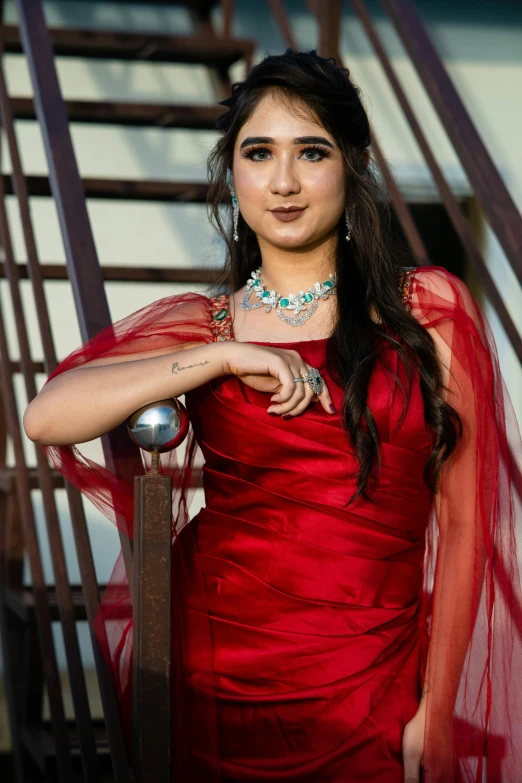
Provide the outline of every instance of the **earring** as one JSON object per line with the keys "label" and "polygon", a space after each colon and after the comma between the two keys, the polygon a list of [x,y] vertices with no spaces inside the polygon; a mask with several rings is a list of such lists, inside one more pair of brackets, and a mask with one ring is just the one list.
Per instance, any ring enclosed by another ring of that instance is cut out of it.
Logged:
{"label": "earring", "polygon": [[351,220],[351,207],[346,207],[345,212],[345,217],[347,228],[346,242],[351,240],[352,227]]}
{"label": "earring", "polygon": [[236,243],[239,239],[238,232],[238,227],[239,209],[236,195],[233,186],[229,183],[229,189],[232,197],[233,209],[233,215],[234,231],[233,238]]}

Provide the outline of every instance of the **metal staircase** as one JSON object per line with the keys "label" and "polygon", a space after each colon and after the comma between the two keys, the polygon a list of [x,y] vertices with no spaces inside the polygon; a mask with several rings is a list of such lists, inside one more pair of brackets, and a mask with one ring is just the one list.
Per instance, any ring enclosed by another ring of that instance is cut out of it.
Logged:
{"label": "metal staircase", "polygon": [[[216,103],[230,94],[229,68],[239,61],[250,67],[256,43],[231,36],[233,7],[231,0],[221,0],[222,30],[214,30],[211,18],[215,0],[154,0],[155,4],[186,6],[195,27],[193,36],[133,34],[118,31],[46,28],[40,0],[17,0],[19,25],[0,26],[0,53],[24,53],[31,71],[34,99],[8,94],[0,55],[0,122],[12,165],[12,174],[0,174],[0,231],[3,256],[0,272],[8,284],[15,322],[8,324],[0,306],[0,630],[17,781],[129,781],[134,779],[125,752],[116,696],[92,629],[103,587],[98,585],[80,494],[40,459],[35,467],[25,464],[21,423],[14,390],[14,378],[22,374],[28,399],[35,395],[35,374],[51,372],[58,363],[44,291],[45,280],[70,280],[83,341],[111,322],[104,282],[212,283],[212,269],[100,266],[86,209],[86,199],[103,199],[205,203],[206,183],[85,178],[79,176],[69,132],[68,122],[210,130],[223,109]],[[383,2],[398,30],[455,146],[481,205],[522,283],[522,221],[424,30],[412,2]],[[198,63],[207,66],[215,92],[216,104],[204,106],[134,102],[62,100],[53,55],[173,63]],[[521,361],[522,339],[510,317],[476,241],[418,125],[363,2],[356,0],[350,4],[364,25],[433,174],[450,219]],[[51,196],[56,203],[66,254],[66,265],[40,263],[29,205],[31,196]],[[51,176],[25,176],[14,126],[17,119],[38,120],[44,140]],[[375,140],[373,152],[388,183],[397,219],[421,263],[430,263],[423,238]],[[104,720],[92,720],[76,625],[87,620],[91,631]],[[339,0],[307,3],[318,24],[320,54],[337,56],[341,8]],[[82,585],[69,585],[54,491],[66,487]],[[121,453],[132,448],[126,432],[120,427],[102,439],[107,464],[118,466],[130,481],[142,471],[138,457],[121,462]],[[41,490],[55,579],[53,587],[46,586],[31,497],[33,489]],[[31,356],[19,281],[31,279],[44,357]],[[75,720],[67,720],[51,625],[59,621],[63,633]],[[27,252],[27,264],[16,263],[6,208],[6,196],[15,195]],[[298,48],[281,2],[269,0],[266,10],[274,15],[287,45]],[[11,360],[6,339],[7,328],[16,330],[21,360]],[[128,540],[121,540],[128,572],[132,569],[132,552]],[[23,557],[28,556],[32,586],[23,585]],[[7,465],[7,436],[11,440],[16,466]],[[44,690],[49,703],[50,721],[43,718]]]}

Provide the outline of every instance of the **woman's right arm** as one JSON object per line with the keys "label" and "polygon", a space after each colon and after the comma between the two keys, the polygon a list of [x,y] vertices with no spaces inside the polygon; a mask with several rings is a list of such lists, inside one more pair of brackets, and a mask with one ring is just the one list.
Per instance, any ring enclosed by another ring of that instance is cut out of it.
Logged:
{"label": "woman's right arm", "polygon": [[23,418],[24,433],[34,442],[43,445],[64,445],[77,444],[92,440],[110,431],[127,419],[134,411],[151,402],[181,395],[223,374],[224,343],[214,342],[171,351],[161,350],[133,360],[131,356],[107,357],[91,361],[80,367],[65,372],[48,381],[26,409]]}
{"label": "woman's right arm", "polygon": [[46,446],[72,445],[95,439],[118,426],[135,411],[146,404],[171,397],[177,397],[218,377],[231,374],[247,385],[259,391],[272,393],[271,401],[276,403],[266,410],[280,414],[300,415],[314,400],[320,401],[327,412],[332,413],[330,392],[325,382],[321,394],[314,396],[308,383],[296,383],[294,378],[311,368],[295,350],[224,341],[207,343],[186,343],[175,351],[168,347],[145,353],[101,357],[59,374],[47,382],[24,412],[23,425],[27,436],[36,443]]}

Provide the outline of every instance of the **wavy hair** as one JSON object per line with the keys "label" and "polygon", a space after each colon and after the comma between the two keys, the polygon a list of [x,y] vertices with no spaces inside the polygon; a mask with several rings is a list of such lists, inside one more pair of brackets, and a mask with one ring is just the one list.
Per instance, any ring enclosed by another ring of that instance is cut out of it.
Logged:
{"label": "wavy hair", "polygon": [[[366,166],[371,137],[369,121],[360,96],[360,89],[351,82],[349,70],[338,65],[334,57],[322,58],[314,50],[307,52],[288,49],[282,55],[268,55],[250,70],[244,80],[232,84],[232,95],[221,103],[229,108],[219,118],[215,126],[221,135],[208,158],[207,167],[209,186],[207,204],[210,219],[227,246],[225,264],[215,281],[216,288],[234,291],[245,285],[253,270],[261,265],[261,255],[256,235],[240,215],[238,228],[239,242],[233,242],[229,207],[224,215],[223,204],[231,203],[228,182],[237,135],[268,91],[292,107],[292,111],[304,111],[329,132],[341,151],[345,170],[346,202],[352,209],[352,240],[346,243],[344,219],[339,222],[336,254],[337,296],[336,329],[327,342],[327,359],[332,375],[345,391],[341,414],[358,462],[356,489],[349,503],[361,495],[371,500],[369,481],[377,478],[380,461],[378,429],[368,402],[368,385],[377,360],[386,365],[384,346],[396,350],[406,369],[407,386],[393,373],[402,391],[404,402],[400,426],[406,413],[414,368],[419,372],[426,422],[432,433],[432,449],[424,468],[424,482],[435,493],[440,468],[456,447],[462,429],[459,415],[443,398],[442,373],[432,336],[404,306],[399,285],[400,267],[416,264],[408,247],[392,236],[389,204],[372,162]],[[386,326],[377,323],[369,316],[372,309]]]}

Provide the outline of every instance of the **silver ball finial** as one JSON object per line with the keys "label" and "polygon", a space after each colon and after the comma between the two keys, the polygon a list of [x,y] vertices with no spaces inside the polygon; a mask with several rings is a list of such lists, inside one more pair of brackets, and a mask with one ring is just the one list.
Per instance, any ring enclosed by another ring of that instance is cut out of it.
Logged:
{"label": "silver ball finial", "polygon": [[152,453],[151,472],[157,472],[159,454],[173,449],[179,446],[187,436],[189,421],[188,414],[183,404],[177,398],[169,398],[144,405],[127,418],[127,427],[131,438],[140,448]]}

